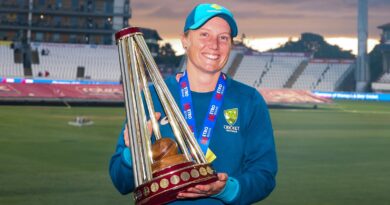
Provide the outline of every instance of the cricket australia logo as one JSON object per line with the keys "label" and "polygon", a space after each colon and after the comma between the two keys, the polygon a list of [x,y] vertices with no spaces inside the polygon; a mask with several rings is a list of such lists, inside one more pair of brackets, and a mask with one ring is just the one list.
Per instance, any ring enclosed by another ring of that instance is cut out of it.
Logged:
{"label": "cricket australia logo", "polygon": [[228,132],[230,132],[237,133],[239,130],[239,126],[234,126],[238,118],[238,108],[234,108],[230,109],[224,110],[224,116],[226,120],[229,125],[224,125],[224,129]]}

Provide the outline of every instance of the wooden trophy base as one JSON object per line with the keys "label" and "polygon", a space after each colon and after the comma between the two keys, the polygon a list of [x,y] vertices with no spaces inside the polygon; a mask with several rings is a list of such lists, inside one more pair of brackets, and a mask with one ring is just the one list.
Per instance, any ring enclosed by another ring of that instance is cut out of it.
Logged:
{"label": "wooden trophy base", "polygon": [[177,200],[177,193],[184,191],[188,188],[200,184],[208,184],[219,180],[216,173],[209,164],[196,164],[192,162],[185,162],[158,171],[153,174],[153,179],[139,186],[135,189],[134,194],[135,201],[137,205],[145,205],[143,204],[154,205],[163,204]]}
{"label": "wooden trophy base", "polygon": [[188,161],[184,154],[178,154],[177,144],[171,139],[167,138],[163,138],[156,141],[152,146],[153,158],[154,162],[152,165],[153,179],[137,187],[134,192],[135,201],[137,205],[142,205],[146,204],[151,205],[164,204],[176,200],[177,194],[185,190],[190,187],[200,184],[206,184],[217,181],[218,179],[216,172],[212,168],[210,164],[196,164],[192,161]]}

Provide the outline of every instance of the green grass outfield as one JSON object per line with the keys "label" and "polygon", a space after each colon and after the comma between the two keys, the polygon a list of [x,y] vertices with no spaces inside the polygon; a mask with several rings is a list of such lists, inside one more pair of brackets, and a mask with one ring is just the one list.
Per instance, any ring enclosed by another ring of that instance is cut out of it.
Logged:
{"label": "green grass outfield", "polygon": [[[374,204],[372,205],[390,204],[390,103],[349,102],[345,101],[319,107],[319,109],[271,109],[271,115],[275,132],[279,164],[279,172],[277,178],[277,187],[270,197],[258,204],[341,205]],[[124,115],[124,108],[100,107],[76,107],[0,106],[0,205],[14,204],[21,205],[64,204],[75,205],[88,204],[95,205],[132,204],[129,196],[121,196],[112,186],[108,173],[108,163],[115,146]],[[96,124],[86,127],[73,127],[66,124],[77,115],[83,115],[91,118]]]}

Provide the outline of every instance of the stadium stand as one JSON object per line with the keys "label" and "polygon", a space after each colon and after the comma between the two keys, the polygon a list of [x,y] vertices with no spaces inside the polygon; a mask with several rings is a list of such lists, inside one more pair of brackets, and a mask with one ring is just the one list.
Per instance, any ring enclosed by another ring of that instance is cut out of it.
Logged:
{"label": "stadium stand", "polygon": [[383,83],[390,83],[390,73],[384,73],[380,78],[378,81],[378,82]]}
{"label": "stadium stand", "polygon": [[345,63],[338,63],[334,64],[329,64],[329,69],[324,75],[322,79],[315,88],[316,90],[329,91],[336,91],[338,86],[348,73],[352,71],[352,67],[351,64]]}
{"label": "stadium stand", "polygon": [[[279,52],[246,54],[239,50],[233,50],[227,63],[223,71],[226,73],[234,73],[233,78],[256,88],[272,88],[277,89],[284,88],[286,84],[292,76],[298,73],[295,81],[290,82],[291,88],[295,89],[335,91],[348,73],[352,71],[351,65],[353,61],[310,59],[310,56],[304,53],[285,53]],[[31,49],[37,52],[38,60],[32,64],[32,77],[37,79],[44,78],[62,80],[71,80],[84,79],[98,81],[107,81],[120,82],[120,69],[117,51],[117,47],[113,45],[68,44],[58,43],[48,43],[32,42]],[[13,50],[8,46],[1,45],[0,49],[2,61],[1,77],[23,77],[23,67],[22,63],[14,63]],[[238,64],[233,66],[234,62],[239,57],[241,59]],[[303,72],[296,72],[297,68],[303,66]],[[307,65],[301,63],[309,61]],[[229,72],[234,67],[234,72]],[[385,74],[383,79],[387,79]]]}
{"label": "stadium stand", "polygon": [[[73,80],[78,78],[82,78],[100,81],[120,81],[120,70],[118,58],[117,47],[112,45],[98,45],[76,44],[46,43],[36,43],[32,43],[32,48],[39,51],[39,64],[32,64],[33,73],[33,77],[42,77],[39,73],[49,72],[49,77],[53,79]],[[81,68],[85,71],[82,71],[83,75],[77,75],[78,68]]]}
{"label": "stadium stand", "polygon": [[317,90],[330,91],[335,91],[339,85],[348,73],[352,71],[352,66],[353,61],[324,60],[318,59],[314,59],[310,61],[306,68],[293,85],[292,88],[297,89]]}
{"label": "stadium stand", "polygon": [[380,93],[390,93],[390,73],[388,72],[384,72],[386,73],[383,73],[381,77],[380,77],[378,81],[372,83],[372,88],[375,92]]}
{"label": "stadium stand", "polygon": [[[353,61],[349,60],[334,60],[312,59],[308,54],[302,53],[289,53],[276,52],[272,53],[263,53],[255,55],[245,54],[238,70],[234,76],[235,79],[256,88],[285,88],[287,84],[292,84],[289,88],[310,90],[313,89],[327,91],[335,91],[349,73],[352,72],[352,67]],[[300,67],[302,68],[300,72],[294,72]],[[290,79],[291,82],[287,83]]]}
{"label": "stadium stand", "polygon": [[[381,93],[390,93],[390,22],[379,26],[377,27],[382,30],[381,39],[380,43],[374,50],[377,48],[379,54],[381,59],[377,62],[382,62],[379,64],[380,63],[375,64],[375,61],[371,61],[371,66],[373,65],[377,66],[381,71],[380,70],[381,75],[376,82],[372,82],[371,87],[374,92]],[[379,66],[380,66],[382,67],[380,69]]]}
{"label": "stadium stand", "polygon": [[240,68],[237,72],[234,77],[237,80],[245,83],[256,88],[283,88],[283,87],[293,73],[302,62],[303,61],[308,59],[307,55],[303,53],[263,53],[256,55],[245,55],[240,65]]}
{"label": "stadium stand", "polygon": [[229,68],[231,67],[233,62],[236,57],[240,52],[236,50],[232,50],[230,53],[230,55],[228,61],[222,71],[225,73],[228,73]]}
{"label": "stadium stand", "polygon": [[261,79],[265,72],[266,73],[269,68],[268,64],[269,65],[272,57],[268,55],[244,55],[244,56],[240,65],[238,66],[240,67],[236,72],[234,76],[235,79],[242,82],[246,83],[248,85],[252,86],[257,87],[257,85],[261,84]]}
{"label": "stadium stand", "polygon": [[14,51],[11,47],[11,42],[2,42],[0,45],[0,76],[9,77],[23,77],[23,64],[21,63],[15,63],[14,60]]}
{"label": "stadium stand", "polygon": [[272,53],[272,58],[269,65],[271,69],[267,72],[268,73],[264,76],[263,81],[260,85],[261,87],[268,88],[281,88],[285,85],[289,78],[298,67],[302,61],[307,60],[308,57],[303,53]]}
{"label": "stadium stand", "polygon": [[323,65],[325,64],[313,63],[309,63],[306,68],[303,72],[298,78],[296,82],[293,84],[293,88],[300,89],[312,89],[316,86],[314,86],[315,82],[317,82],[318,78],[325,69],[326,67]]}

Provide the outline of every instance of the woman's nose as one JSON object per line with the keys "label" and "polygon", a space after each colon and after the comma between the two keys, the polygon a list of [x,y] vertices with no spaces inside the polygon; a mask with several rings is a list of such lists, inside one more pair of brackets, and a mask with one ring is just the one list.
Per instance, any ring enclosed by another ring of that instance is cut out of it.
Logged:
{"label": "woman's nose", "polygon": [[209,48],[212,49],[216,50],[220,47],[219,46],[218,38],[211,38],[209,42]]}

